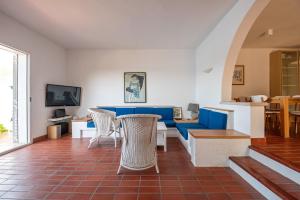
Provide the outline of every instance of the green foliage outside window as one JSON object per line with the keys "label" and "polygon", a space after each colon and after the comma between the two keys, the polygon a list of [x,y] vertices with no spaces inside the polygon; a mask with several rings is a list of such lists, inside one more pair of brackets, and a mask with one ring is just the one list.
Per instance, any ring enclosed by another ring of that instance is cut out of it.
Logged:
{"label": "green foliage outside window", "polygon": [[5,125],[1,124],[0,125],[0,134],[2,134],[8,132],[8,129],[3,126]]}

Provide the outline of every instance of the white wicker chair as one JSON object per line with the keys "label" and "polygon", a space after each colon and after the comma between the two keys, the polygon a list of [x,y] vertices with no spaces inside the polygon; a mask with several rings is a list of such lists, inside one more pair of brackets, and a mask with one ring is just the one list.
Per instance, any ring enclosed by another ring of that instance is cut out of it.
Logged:
{"label": "white wicker chair", "polygon": [[95,124],[96,129],[96,133],[95,135],[90,141],[88,148],[91,148],[97,146],[100,142],[101,137],[107,137],[111,135],[112,134],[114,134],[115,147],[116,149],[117,143],[117,136],[116,134],[118,133],[120,138],[120,120],[116,120],[116,113],[111,111],[100,109],[99,109],[92,108],[88,109]]}
{"label": "white wicker chair", "polygon": [[156,150],[157,144],[157,120],[161,118],[159,115],[141,114],[133,114],[131,115],[124,115],[117,118],[121,120],[124,136],[122,142],[121,152],[120,165],[117,174],[119,174],[122,167],[132,170],[142,170],[150,168],[155,166],[157,174],[159,170],[157,162],[157,154]]}

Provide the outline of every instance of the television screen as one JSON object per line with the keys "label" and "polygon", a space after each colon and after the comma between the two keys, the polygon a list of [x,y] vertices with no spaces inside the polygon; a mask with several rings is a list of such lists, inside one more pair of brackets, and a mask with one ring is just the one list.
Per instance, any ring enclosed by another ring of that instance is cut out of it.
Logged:
{"label": "television screen", "polygon": [[79,87],[67,86],[59,85],[47,84],[46,89],[46,106],[80,106],[81,92],[81,88]]}

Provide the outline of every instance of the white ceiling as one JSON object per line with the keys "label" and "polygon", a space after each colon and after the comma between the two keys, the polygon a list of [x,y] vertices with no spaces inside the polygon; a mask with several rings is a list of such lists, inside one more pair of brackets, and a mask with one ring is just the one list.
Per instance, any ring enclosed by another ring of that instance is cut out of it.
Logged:
{"label": "white ceiling", "polygon": [[217,23],[229,10],[237,0],[0,0],[0,11],[13,18],[28,27],[40,33],[67,48],[115,48],[119,49],[126,48],[193,48],[197,46],[213,28]]}
{"label": "white ceiling", "polygon": [[[271,0],[270,4],[269,4],[257,19],[250,31],[244,43],[243,47],[268,48],[293,47],[300,47],[300,0]],[[274,33],[273,36],[269,37],[264,34],[269,28],[272,28]]]}

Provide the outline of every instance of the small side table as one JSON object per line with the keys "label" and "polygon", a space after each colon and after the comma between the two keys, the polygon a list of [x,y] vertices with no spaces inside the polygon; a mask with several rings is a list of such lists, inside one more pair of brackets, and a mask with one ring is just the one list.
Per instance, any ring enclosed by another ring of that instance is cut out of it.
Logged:
{"label": "small side table", "polygon": [[175,119],[173,120],[177,123],[198,123],[198,119]]}
{"label": "small side table", "polygon": [[157,146],[164,146],[164,151],[167,152],[167,135],[166,131],[168,130],[164,122],[157,122]]}

